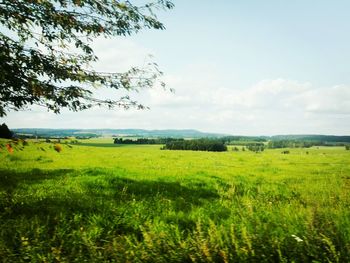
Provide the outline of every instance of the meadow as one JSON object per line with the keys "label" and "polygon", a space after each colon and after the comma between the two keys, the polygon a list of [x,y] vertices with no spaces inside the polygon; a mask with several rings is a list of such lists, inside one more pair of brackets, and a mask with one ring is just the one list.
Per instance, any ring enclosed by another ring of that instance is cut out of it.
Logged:
{"label": "meadow", "polygon": [[350,262],[350,152],[341,147],[315,147],[307,149],[288,149],[291,154],[281,154],[281,149],[268,150],[258,153],[248,151],[202,152],[160,150],[161,145],[114,145],[111,139],[82,140],[78,145],[62,144],[62,152],[56,152],[52,143],[29,141],[22,151],[15,149],[11,155],[4,147],[0,152],[0,262]]}

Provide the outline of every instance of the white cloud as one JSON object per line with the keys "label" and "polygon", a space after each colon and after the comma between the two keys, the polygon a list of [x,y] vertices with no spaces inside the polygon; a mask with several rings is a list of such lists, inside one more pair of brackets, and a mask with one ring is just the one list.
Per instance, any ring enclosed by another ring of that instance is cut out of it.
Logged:
{"label": "white cloud", "polygon": [[[199,75],[191,75],[190,79],[169,77],[167,79],[168,85],[177,89],[176,94],[165,94],[161,91],[157,89],[150,91],[152,105],[172,106],[173,105],[186,107],[189,106],[204,106],[217,109],[227,110],[227,109],[244,111],[251,110],[257,110],[274,111],[278,110],[287,111],[292,111],[313,112],[329,114],[350,114],[350,86],[340,85],[322,88],[317,88],[308,82],[299,82],[282,78],[270,80],[263,80],[249,88],[245,89],[240,89],[229,87],[216,86],[216,81]],[[194,85],[194,78],[198,79]]]}
{"label": "white cloud", "polygon": [[350,86],[341,85],[337,85],[329,88],[312,89],[302,94],[296,98],[305,108],[305,111],[313,113],[333,115],[338,114],[350,114]]}
{"label": "white cloud", "polygon": [[129,39],[121,37],[110,39],[106,39],[100,37],[93,42],[91,46],[99,59],[93,66],[96,70],[106,72],[123,72],[129,69],[134,66],[143,66],[143,65],[149,56],[154,54],[154,52],[141,46],[135,42]]}
{"label": "white cloud", "polygon": [[274,80],[265,80],[261,81],[255,85],[251,88],[243,91],[237,96],[233,100],[234,105],[246,107],[251,108],[267,109],[274,108],[288,108],[292,106],[293,99],[296,95],[308,90],[309,90],[311,85],[308,83],[299,83],[295,81],[288,80],[282,79],[276,79]]}
{"label": "white cloud", "polygon": [[[8,117],[3,120],[11,127],[41,127],[64,128],[132,128],[161,129],[172,128],[176,129],[193,128],[205,131],[220,132],[235,134],[249,134],[253,135],[266,134],[301,133],[319,133],[350,134],[350,86],[342,85],[336,85],[329,87],[315,87],[312,83],[280,78],[263,80],[247,88],[239,87],[229,76],[225,76],[215,67],[209,64],[194,64],[183,68],[180,72],[173,72],[163,76],[168,88],[176,89],[174,94],[159,87],[133,94],[135,98],[152,109],[147,111],[127,110],[108,111],[104,109],[97,108],[77,113],[63,111],[61,115],[56,115],[37,108],[29,112],[11,112]],[[125,38],[120,40],[98,41],[94,44],[100,60],[96,65],[97,69],[103,71],[122,71],[127,70],[132,66],[142,64],[145,58],[150,51]],[[102,91],[97,95],[112,97],[119,94],[112,91]]]}
{"label": "white cloud", "polygon": [[181,77],[175,76],[166,76],[167,84],[176,90],[175,94],[169,93],[156,89],[150,91],[149,104],[154,114],[154,125],[170,125],[161,118],[167,111],[167,119],[172,123],[182,127],[233,133],[260,134],[289,133],[319,133],[326,132],[341,133],[348,132],[350,128],[345,125],[346,130],[344,132],[344,124],[337,126],[342,128],[343,132],[336,127],[336,116],[340,114],[349,114],[340,120],[344,123],[344,118],[350,121],[350,86],[337,86],[321,88],[315,87],[310,82],[301,82],[281,78],[270,80],[263,80],[248,88],[244,89],[233,88],[227,85],[215,75],[207,74],[203,68],[199,70],[194,69],[190,72],[186,71]]}

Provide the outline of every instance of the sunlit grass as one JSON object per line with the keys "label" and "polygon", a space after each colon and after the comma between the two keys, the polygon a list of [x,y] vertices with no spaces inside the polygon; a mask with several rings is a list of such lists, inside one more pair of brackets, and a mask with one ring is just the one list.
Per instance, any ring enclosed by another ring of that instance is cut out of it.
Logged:
{"label": "sunlit grass", "polygon": [[281,150],[267,150],[261,153],[227,151],[222,153],[160,150],[161,145],[129,146],[114,146],[111,141],[95,139],[72,145],[61,142],[62,152],[54,151],[54,143],[32,142],[21,151],[15,149],[12,154],[3,149],[0,153],[0,258],[9,262],[31,261],[38,262],[66,261],[89,262],[113,261],[120,262],[272,262],[281,261],[312,262],[347,262],[350,258],[350,153],[341,147],[301,149],[289,149],[290,154],[281,154]]}

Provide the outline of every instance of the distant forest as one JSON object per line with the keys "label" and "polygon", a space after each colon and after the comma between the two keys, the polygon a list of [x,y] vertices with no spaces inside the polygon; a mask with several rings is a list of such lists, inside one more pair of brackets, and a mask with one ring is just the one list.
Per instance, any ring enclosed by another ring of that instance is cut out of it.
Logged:
{"label": "distant forest", "polygon": [[114,144],[155,144],[164,144],[175,141],[184,141],[184,139],[174,138],[154,138],[156,139],[150,138],[139,138],[135,139],[123,138],[115,138],[114,140]]}
{"label": "distant forest", "polygon": [[[131,129],[52,129],[30,128],[25,128],[21,129],[11,129],[14,138],[42,138],[46,139],[57,138],[57,139],[70,138],[82,139],[98,137],[114,137],[114,143],[119,144],[159,144],[166,145],[167,149],[178,147],[187,148],[197,143],[193,148],[203,148],[203,140],[211,145],[215,143],[226,146],[229,145],[246,147],[247,150],[258,151],[262,151],[266,148],[306,148],[314,146],[346,146],[350,145],[350,136],[320,135],[286,135],[264,136],[255,136],[227,135],[211,133],[206,133],[194,130],[153,130]],[[188,140],[197,141],[189,143]]]}
{"label": "distant forest", "polygon": [[13,132],[19,136],[36,136],[41,138],[54,137],[77,137],[120,137],[157,138],[165,138],[169,137],[174,138],[204,138],[206,137],[215,138],[227,136],[223,134],[211,133],[207,133],[195,130],[188,129],[180,130],[154,130],[132,129],[55,129],[33,128],[22,128],[20,129],[12,129]]}
{"label": "distant forest", "polygon": [[173,141],[167,142],[163,148],[161,149],[166,150],[183,150],[202,151],[207,151],[220,152],[227,151],[227,147],[223,142],[219,140],[207,139],[199,139],[195,140],[183,140]]}
{"label": "distant forest", "polygon": [[[308,148],[314,146],[350,146],[350,140],[346,141],[338,141],[334,138],[338,136],[330,136],[330,138],[334,141],[324,141],[321,139],[329,137],[329,136],[318,136],[317,139],[311,140],[307,137],[308,141],[301,138],[297,140],[295,138],[288,140],[287,139],[281,140],[275,140],[272,138],[269,140],[260,137],[234,136],[228,136],[220,138],[185,139],[173,138],[139,138],[135,139],[125,138],[114,138],[114,144],[161,144],[165,145],[162,149],[179,150],[188,150],[211,151],[227,151],[227,145],[234,145],[234,150],[238,150],[237,146],[243,146],[245,149],[256,152],[260,152],[267,148],[271,149],[282,148]],[[340,137],[344,140],[345,135]],[[275,136],[276,139],[281,137]]]}

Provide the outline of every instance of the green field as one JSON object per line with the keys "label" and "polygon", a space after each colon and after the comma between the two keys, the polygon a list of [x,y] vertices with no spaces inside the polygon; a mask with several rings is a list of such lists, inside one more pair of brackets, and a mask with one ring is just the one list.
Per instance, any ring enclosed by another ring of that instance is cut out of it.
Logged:
{"label": "green field", "polygon": [[113,145],[111,139],[103,140],[96,139],[76,145],[62,145],[62,153],[55,152],[52,144],[31,142],[21,151],[17,149],[11,155],[3,147],[0,152],[0,262],[233,262],[350,262],[350,152],[341,147],[331,147],[304,149],[289,149],[290,154],[281,154],[281,150],[266,150],[262,153],[229,151],[220,153],[160,150],[161,145],[129,146]]}

